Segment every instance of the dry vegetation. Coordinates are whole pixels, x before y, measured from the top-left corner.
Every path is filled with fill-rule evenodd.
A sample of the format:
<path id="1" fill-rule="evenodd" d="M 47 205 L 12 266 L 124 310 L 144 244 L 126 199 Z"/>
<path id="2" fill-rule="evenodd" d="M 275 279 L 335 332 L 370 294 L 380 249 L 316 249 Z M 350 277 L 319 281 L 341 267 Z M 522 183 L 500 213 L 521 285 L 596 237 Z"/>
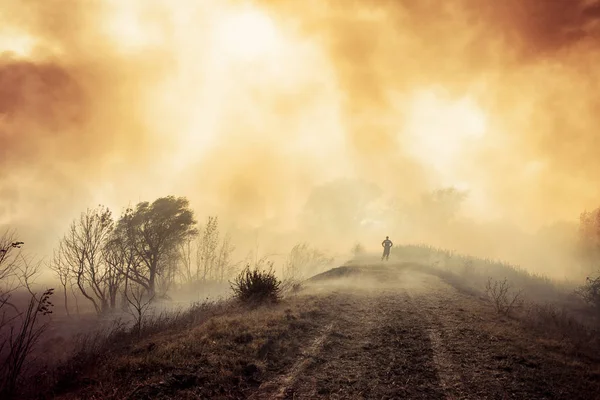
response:
<path id="1" fill-rule="evenodd" d="M 239 273 L 239 266 L 243 261 L 233 262 L 232 257 L 234 247 L 229 235 L 220 235 L 218 218 L 212 216 L 198 229 L 186 199 L 169 196 L 151 202 L 140 202 L 135 208 L 127 209 L 117 220 L 105 206 L 87 210 L 72 222 L 46 266 L 56 275 L 58 287 L 58 313 L 51 319 L 54 289 L 40 289 L 34 283 L 42 263 L 34 263 L 20 251 L 23 244 L 8 231 L 0 240 L 0 362 L 0 390 L 3 397 L 32 397 L 72 390 L 86 381 L 80 379 L 82 373 L 98 363 L 105 364 L 107 354 L 116 355 L 153 335 L 179 335 L 216 315 L 235 314 L 239 307 L 260 307 L 265 303 L 279 303 L 285 294 L 300 293 L 302 274 L 332 261 L 325 255 L 307 244 L 299 244 L 293 248 L 283 266 L 284 282 L 275 274 L 272 262 L 265 258 L 254 261 Z M 236 299 L 236 307 L 228 300 L 212 303 L 200 302 L 190 308 L 180 302 L 179 309 L 171 299 L 170 293 L 182 291 L 199 298 L 208 298 L 211 289 Z M 294 316 L 286 314 L 286 321 L 296 320 Z"/>
<path id="2" fill-rule="evenodd" d="M 261 270 L 256 267 L 252 270 L 249 265 L 239 274 L 235 277 L 231 284 L 232 291 L 235 298 L 245 304 L 254 304 L 275 303 L 279 301 L 281 297 L 281 281 L 276 277 L 271 265 L 270 270 Z"/>
<path id="3" fill-rule="evenodd" d="M 600 352 L 600 342 L 597 333 L 600 328 L 600 321 L 597 314 L 597 303 L 594 302 L 596 290 L 596 280 L 588 278 L 585 284 L 578 286 L 569 282 L 557 282 L 543 276 L 532 274 L 522 268 L 499 261 L 476 258 L 426 246 L 401 246 L 395 255 L 402 260 L 423 263 L 419 268 L 438 276 L 461 291 L 486 300 L 499 315 L 512 317 L 536 331 L 540 337 L 544 337 L 561 342 L 571 354 L 584 354 L 595 358 Z"/>
<path id="4" fill-rule="evenodd" d="M 53 384 L 48 386 L 49 394 L 58 398 L 138 399 L 149 398 L 242 398 L 275 372 L 281 371 L 296 358 L 304 344 L 304 340 L 319 328 L 325 300 L 307 297 L 299 301 L 284 301 L 278 305 L 248 309 L 237 303 L 229 302 L 199 305 L 181 314 L 147 325 L 153 327 L 144 330 L 141 337 L 134 333 L 117 330 L 112 332 L 89 350 L 82 352 L 65 366 Z"/>
<path id="5" fill-rule="evenodd" d="M 474 348 L 472 333 L 481 328 L 490 342 L 476 344 L 484 351 L 478 362 L 498 363 L 498 368 L 530 368 L 528 363 L 516 367 L 507 359 L 495 359 L 506 350 L 496 337 L 510 337 L 511 345 L 519 346 L 532 339 L 537 346 L 529 349 L 540 359 L 560 358 L 566 363 L 599 364 L 600 344 L 597 333 L 600 326 L 600 278 L 590 278 L 581 286 L 551 280 L 503 262 L 475 258 L 425 246 L 396 246 L 388 265 L 374 268 L 372 258 L 359 243 L 353 247 L 353 266 L 335 269 L 318 276 L 328 279 L 352 278 L 360 286 L 391 266 L 401 275 L 406 270 L 435 275 L 459 290 L 461 298 L 448 297 L 459 310 L 441 302 L 406 305 L 423 294 L 388 293 L 385 298 L 352 296 L 346 300 L 357 307 L 347 310 L 346 301 L 338 297 L 337 310 L 328 308 L 328 295 L 310 296 L 303 292 L 306 277 L 328 268 L 333 259 L 304 242 L 293 247 L 283 264 L 281 280 L 268 258 L 258 259 L 239 272 L 240 262 L 232 262 L 233 245 L 229 236 L 220 236 L 217 219 L 212 217 L 198 230 L 185 200 L 168 197 L 127 210 L 116 222 L 105 207 L 87 211 L 72 223 L 49 264 L 58 279 L 64 316 L 50 323 L 53 289 L 35 292 L 33 284 L 38 266 L 19 252 L 23 244 L 7 234 L 1 243 L 0 260 L 2 317 L 0 351 L 3 396 L 75 398 L 245 398 L 295 365 L 307 343 L 333 321 L 370 314 L 363 300 L 403 310 L 407 316 L 433 307 L 440 313 L 458 313 L 447 321 L 451 338 L 457 325 L 468 323 L 473 332 L 457 335 L 455 347 L 463 347 L 465 358 Z M 228 286 L 232 299 L 213 302 L 199 302 L 186 309 L 166 310 L 172 290 L 203 290 L 211 284 Z M 52 344 L 53 336 L 44 337 L 44 333 L 83 317 L 73 318 L 72 303 L 79 309 L 80 300 L 98 315 L 88 321 L 101 327 Z M 433 314 L 424 322 L 413 321 L 419 333 L 412 337 L 415 350 L 424 346 L 433 352 L 424 363 L 435 363 L 436 337 L 432 325 L 450 317 Z M 391 334 L 380 326 L 377 334 L 398 352 L 404 351 L 394 343 L 405 330 L 398 325 Z M 388 274 L 371 283 L 373 288 L 386 287 L 396 278 Z M 445 382 L 420 382 L 438 397 Z M 560 367 L 551 363 L 547 370 L 540 368 L 531 376 L 558 374 Z M 402 371 L 414 374 L 414 380 L 423 380 L 424 364 L 421 369 Z M 341 350 L 354 340 L 340 331 Z M 434 285 L 427 296 L 449 297 Z M 57 358 L 47 345 L 64 349 Z M 364 335 L 368 326 L 356 326 L 357 335 Z M 394 310 L 378 310 L 384 320 Z M 354 313 L 354 317 L 335 315 L 345 310 Z M 324 394 L 335 389 L 334 383 L 328 382 Z M 520 380 L 511 376 L 516 394 Z M 405 385 L 406 394 L 418 389 Z M 368 324 L 379 324 L 371 314 Z M 381 350 L 380 357 L 388 357 L 388 350 Z"/>

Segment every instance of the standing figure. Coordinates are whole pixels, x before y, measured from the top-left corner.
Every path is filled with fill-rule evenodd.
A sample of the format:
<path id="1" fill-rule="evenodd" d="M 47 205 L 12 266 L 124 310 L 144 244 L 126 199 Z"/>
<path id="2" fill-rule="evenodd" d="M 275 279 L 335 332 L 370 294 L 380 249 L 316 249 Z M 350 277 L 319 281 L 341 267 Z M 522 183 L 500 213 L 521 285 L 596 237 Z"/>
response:
<path id="1" fill-rule="evenodd" d="M 390 251 L 393 244 L 391 240 L 389 240 L 389 236 L 386 236 L 386 239 L 382 242 L 382 246 L 384 249 L 383 251 L 382 262 L 385 257 L 386 261 L 389 259 Z"/>

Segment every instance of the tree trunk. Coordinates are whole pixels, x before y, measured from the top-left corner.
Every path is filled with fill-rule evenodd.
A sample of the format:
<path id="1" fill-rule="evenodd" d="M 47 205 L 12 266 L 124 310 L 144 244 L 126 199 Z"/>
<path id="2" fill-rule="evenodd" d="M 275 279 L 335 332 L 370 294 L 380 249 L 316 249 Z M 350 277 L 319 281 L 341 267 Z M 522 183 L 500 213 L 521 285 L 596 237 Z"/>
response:
<path id="1" fill-rule="evenodd" d="M 149 297 L 152 298 L 155 294 L 155 288 L 156 270 L 156 266 L 152 266 L 154 267 L 150 269 L 149 279 L 148 292 Z"/>
<path id="2" fill-rule="evenodd" d="M 73 285 L 71 285 L 71 291 L 74 298 L 75 303 L 76 307 L 76 310 L 77 316 L 80 316 L 80 310 L 79 308 L 77 295 L 74 289 Z"/>
<path id="3" fill-rule="evenodd" d="M 106 314 L 110 309 L 109 308 L 109 304 L 107 300 L 108 299 L 103 298 L 102 300 L 101 298 L 101 312 L 102 314 Z"/>
<path id="4" fill-rule="evenodd" d="M 64 305 L 66 313 L 67 316 L 70 317 L 70 314 L 68 306 L 68 300 L 67 289 L 66 284 L 63 284 L 64 301 Z"/>

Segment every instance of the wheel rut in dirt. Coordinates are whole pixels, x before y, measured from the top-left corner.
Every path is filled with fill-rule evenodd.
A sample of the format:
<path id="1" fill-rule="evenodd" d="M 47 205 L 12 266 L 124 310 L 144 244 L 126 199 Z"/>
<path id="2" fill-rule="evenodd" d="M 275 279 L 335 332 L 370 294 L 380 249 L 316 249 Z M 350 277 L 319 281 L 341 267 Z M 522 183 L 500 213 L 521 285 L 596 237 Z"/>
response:
<path id="1" fill-rule="evenodd" d="M 318 338 L 319 345 L 314 348 L 309 358 L 304 358 L 295 364 L 288 373 L 276 379 L 280 386 L 276 391 L 271 387 L 272 383 L 261 388 L 258 398 L 303 399 L 325 398 L 334 399 L 351 399 L 374 398 L 382 399 L 403 398 L 441 399 L 446 398 L 441 388 L 436 369 L 433 350 L 428 331 L 420 322 L 421 318 L 409 296 L 396 292 L 373 293 L 363 292 L 356 293 L 340 292 L 330 307 L 334 319 L 327 334 Z"/>
<path id="2" fill-rule="evenodd" d="M 599 398 L 594 388 L 599 387 L 594 370 L 590 371 L 581 363 L 574 363 L 568 358 L 561 359 L 534 343 L 535 335 L 516 321 L 501 319 L 480 298 L 459 291 L 436 276 L 409 269 L 393 272 L 398 276 L 392 277 L 382 268 L 349 271 L 341 268 L 327 275 L 334 276 L 331 284 L 321 284 L 320 293 L 328 296 L 323 311 L 327 315 L 322 331 L 312 339 L 301 357 L 278 376 L 261 386 L 255 398 L 302 399 L 501 399 L 517 398 L 538 399 L 586 399 Z"/>

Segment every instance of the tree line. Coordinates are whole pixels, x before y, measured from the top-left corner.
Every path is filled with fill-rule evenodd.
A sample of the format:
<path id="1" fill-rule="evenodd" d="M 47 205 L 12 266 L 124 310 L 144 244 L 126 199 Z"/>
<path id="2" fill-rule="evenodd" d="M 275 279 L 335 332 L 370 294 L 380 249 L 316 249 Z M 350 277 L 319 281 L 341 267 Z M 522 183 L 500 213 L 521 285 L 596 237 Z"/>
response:
<path id="1" fill-rule="evenodd" d="M 234 249 L 229 236 L 220 237 L 218 217 L 209 217 L 201 232 L 186 197 L 160 197 L 151 203 L 145 201 L 125 210 L 120 217 L 115 219 L 111 211 L 103 206 L 86 210 L 72 222 L 56 248 L 50 266 L 61 283 L 66 310 L 69 314 L 68 291 L 79 292 L 94 308 L 98 314 L 114 311 L 119 305 L 139 303 L 143 293 L 146 299 L 165 297 L 176 282 L 191 283 L 210 280 L 223 281 L 229 278 L 234 267 L 231 261 L 231 254 Z"/>

